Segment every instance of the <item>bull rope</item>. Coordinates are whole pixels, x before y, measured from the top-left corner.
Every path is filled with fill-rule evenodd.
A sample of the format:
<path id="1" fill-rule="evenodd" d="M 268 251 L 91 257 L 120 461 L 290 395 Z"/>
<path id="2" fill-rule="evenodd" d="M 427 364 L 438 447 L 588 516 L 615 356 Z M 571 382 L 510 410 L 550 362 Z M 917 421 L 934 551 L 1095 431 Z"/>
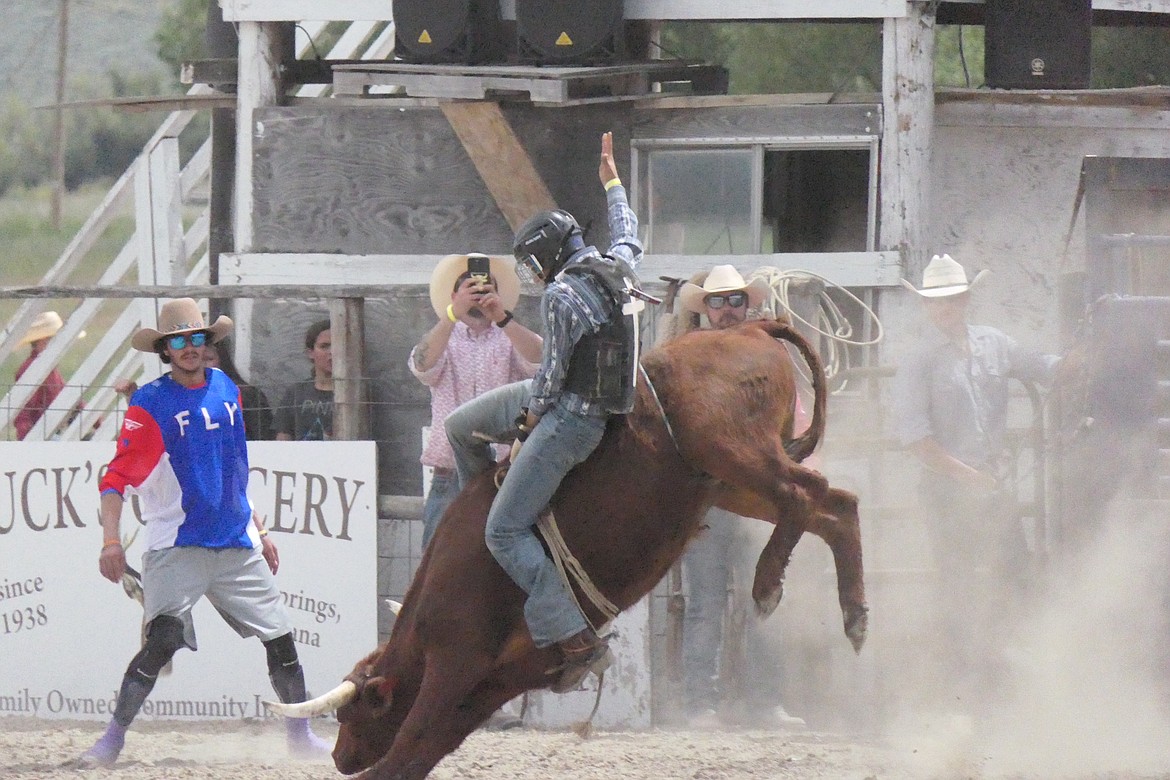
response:
<path id="1" fill-rule="evenodd" d="M 583 608 L 572 586 L 575 580 L 585 597 L 606 617 L 603 626 L 616 618 L 620 611 L 594 584 L 581 563 L 571 552 L 559 530 L 553 513 L 550 509 L 539 516 L 537 526 L 549 548 L 552 559 L 574 602 L 594 631 L 598 633 L 598 626 L 594 625 Z"/>
<path id="2" fill-rule="evenodd" d="M 639 362 L 639 369 L 652 398 L 655 403 L 670 439 L 680 457 L 683 455 L 680 448 L 672 426 L 662 403 L 650 378 L 643 365 Z"/>

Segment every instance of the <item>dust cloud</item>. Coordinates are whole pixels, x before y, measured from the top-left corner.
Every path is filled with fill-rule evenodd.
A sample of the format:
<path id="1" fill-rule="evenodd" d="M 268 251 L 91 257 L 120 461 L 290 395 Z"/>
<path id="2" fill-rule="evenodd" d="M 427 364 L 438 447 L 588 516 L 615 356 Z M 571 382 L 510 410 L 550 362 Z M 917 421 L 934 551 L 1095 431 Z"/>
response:
<path id="1" fill-rule="evenodd" d="M 1080 550 L 1053 551 L 1032 589 L 1022 597 L 1014 591 L 997 593 L 989 576 L 985 597 L 996 609 L 1013 617 L 1010 628 L 988 642 L 983 668 L 969 670 L 985 686 L 964 689 L 953 676 L 924 674 L 894 694 L 902 706 L 878 729 L 923 776 L 997 778 L 1164 777 L 1170 770 L 1170 715 L 1167 711 L 1166 643 L 1167 533 L 1165 518 L 1149 513 L 1149 502 L 1120 500 L 1113 503 L 1096 533 L 1086 536 Z M 921 626 L 914 653 L 900 655 L 904 663 L 916 663 L 944 649 L 934 644 L 929 630 Z M 879 611 L 897 607 L 878 603 Z"/>

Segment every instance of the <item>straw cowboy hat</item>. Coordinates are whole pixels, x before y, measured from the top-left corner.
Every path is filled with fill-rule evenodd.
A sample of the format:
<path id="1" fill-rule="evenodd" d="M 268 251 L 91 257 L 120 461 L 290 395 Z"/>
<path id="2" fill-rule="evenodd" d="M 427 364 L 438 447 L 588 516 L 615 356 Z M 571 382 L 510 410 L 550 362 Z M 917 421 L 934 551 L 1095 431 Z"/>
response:
<path id="1" fill-rule="evenodd" d="M 38 314 L 31 324 L 28 330 L 16 345 L 19 347 L 54 336 L 63 326 L 63 321 L 61 317 L 56 311 L 49 310 Z M 78 332 L 76 338 L 80 339 L 86 336 L 85 330 Z"/>
<path id="2" fill-rule="evenodd" d="M 924 297 L 931 298 L 952 296 L 967 292 L 971 288 L 987 273 L 986 269 L 980 271 L 969 282 L 964 267 L 947 254 L 933 256 L 924 270 L 922 288 L 917 290 L 911 283 L 904 279 L 900 281 L 906 288 Z"/>
<path id="3" fill-rule="evenodd" d="M 705 297 L 710 294 L 742 291 L 748 294 L 748 308 L 757 308 L 764 301 L 769 289 L 766 281 L 758 278 L 749 283 L 745 281 L 741 274 L 731 265 L 717 265 L 712 268 L 701 287 L 689 281 L 683 285 L 680 291 L 680 304 L 688 311 L 700 314 L 706 313 Z"/>
<path id="4" fill-rule="evenodd" d="M 468 257 L 473 256 L 484 256 L 477 253 L 447 255 L 436 264 L 430 279 L 430 297 L 433 309 L 440 318 L 445 317 L 447 308 L 451 301 L 457 278 L 468 272 Z M 490 272 L 504 308 L 509 311 L 517 305 L 520 295 L 520 282 L 515 270 L 515 261 L 512 257 L 490 256 Z"/>
<path id="5" fill-rule="evenodd" d="M 211 326 L 207 325 L 197 303 L 192 298 L 182 298 L 169 301 L 162 306 L 158 316 L 159 329 L 143 328 L 134 334 L 131 340 L 131 345 L 134 349 L 145 352 L 154 352 L 154 345 L 160 339 L 175 335 L 206 331 L 211 334 L 211 343 L 217 343 L 227 336 L 233 326 L 231 319 L 221 314 Z"/>

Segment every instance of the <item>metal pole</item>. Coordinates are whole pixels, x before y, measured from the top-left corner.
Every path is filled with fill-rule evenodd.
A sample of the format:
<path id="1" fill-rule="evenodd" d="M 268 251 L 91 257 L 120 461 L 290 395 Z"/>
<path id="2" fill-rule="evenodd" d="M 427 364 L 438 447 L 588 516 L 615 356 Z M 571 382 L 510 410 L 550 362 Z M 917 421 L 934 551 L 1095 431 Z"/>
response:
<path id="1" fill-rule="evenodd" d="M 62 202 L 65 186 L 65 139 L 64 116 L 62 105 L 65 101 L 69 10 L 69 0 L 61 0 L 58 36 L 57 78 L 55 96 L 55 107 L 53 133 L 53 186 L 51 196 L 51 223 L 54 230 L 60 230 L 62 215 Z"/>

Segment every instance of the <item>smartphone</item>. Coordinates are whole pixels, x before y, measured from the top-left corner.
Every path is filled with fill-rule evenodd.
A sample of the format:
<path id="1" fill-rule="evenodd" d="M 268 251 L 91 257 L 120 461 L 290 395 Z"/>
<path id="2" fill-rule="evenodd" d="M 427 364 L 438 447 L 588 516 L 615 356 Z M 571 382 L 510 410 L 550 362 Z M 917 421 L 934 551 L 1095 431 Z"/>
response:
<path id="1" fill-rule="evenodd" d="M 483 282 L 487 282 L 490 277 L 490 260 L 487 256 L 477 255 L 468 256 L 468 272 L 470 276 Z"/>

